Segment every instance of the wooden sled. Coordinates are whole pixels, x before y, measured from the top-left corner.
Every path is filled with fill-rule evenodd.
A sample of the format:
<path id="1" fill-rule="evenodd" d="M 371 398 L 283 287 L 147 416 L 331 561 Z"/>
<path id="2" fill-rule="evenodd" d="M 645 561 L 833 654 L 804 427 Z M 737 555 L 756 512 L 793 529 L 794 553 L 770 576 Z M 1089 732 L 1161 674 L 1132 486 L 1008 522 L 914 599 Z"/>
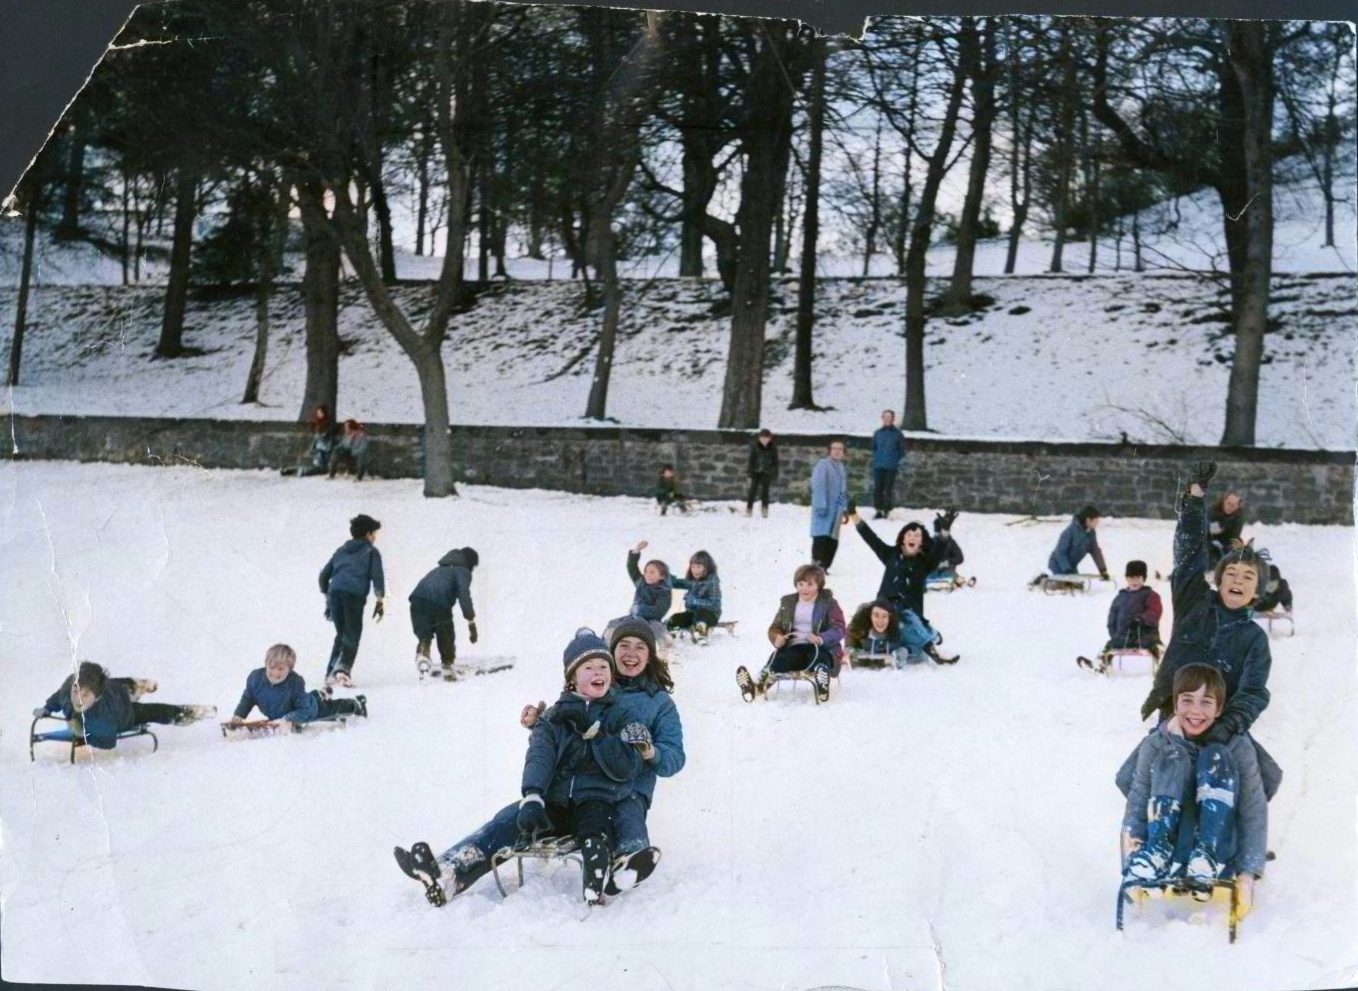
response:
<path id="1" fill-rule="evenodd" d="M 950 593 L 963 588 L 975 587 L 976 582 L 975 576 L 965 577 L 954 573 L 953 575 L 932 576 L 927 579 L 925 585 L 926 592 L 935 592 Z"/>
<path id="2" fill-rule="evenodd" d="M 500 868 L 512 860 L 516 864 L 518 885 L 522 887 L 524 883 L 524 859 L 570 862 L 576 863 L 584 871 L 583 855 L 573 836 L 559 836 L 539 839 L 536 843 L 525 847 L 504 847 L 491 856 L 491 869 L 497 887 L 504 898 L 509 894 L 500 873 Z"/>
<path id="3" fill-rule="evenodd" d="M 706 639 L 700 639 L 695 629 L 691 627 L 671 631 L 672 635 L 676 640 L 683 636 L 695 644 L 705 643 Z M 708 625 L 708 634 L 717 629 L 722 629 L 732 637 L 736 637 L 735 628 L 739 621 L 729 620 L 724 620 Z"/>
<path id="4" fill-rule="evenodd" d="M 1227 905 L 1228 939 L 1232 944 L 1236 941 L 1238 926 L 1242 916 L 1239 888 L 1235 877 L 1217 879 L 1210 888 L 1193 888 L 1181 878 L 1133 883 L 1123 882 L 1119 889 L 1116 917 L 1116 929 L 1121 932 L 1124 928 L 1124 909 L 1127 904 L 1143 905 L 1154 892 L 1168 899 L 1194 898 L 1201 903 L 1213 902 Z"/>
<path id="5" fill-rule="evenodd" d="M 84 736 L 74 731 L 69 723 L 64 717 L 57 715 L 44 715 L 33 718 L 30 728 L 30 761 L 35 761 L 35 746 L 40 743 L 61 743 L 69 746 L 69 762 L 74 764 L 77 748 L 87 746 Z M 158 750 L 158 739 L 147 724 L 140 724 L 117 734 L 116 741 L 144 736 L 151 739 L 153 746 L 153 753 Z M 52 720 L 62 723 L 62 728 L 39 732 L 36 725 L 43 720 Z"/>
<path id="6" fill-rule="evenodd" d="M 814 680 L 814 672 L 810 670 L 790 672 L 769 672 L 766 676 L 766 683 L 763 696 L 768 699 L 779 690 L 779 686 L 784 683 L 790 683 L 795 694 L 795 684 L 804 682 L 810 690 L 812 698 L 816 705 L 822 704 L 817 692 Z M 838 674 L 832 669 L 830 684 L 831 694 L 838 685 Z"/>
<path id="7" fill-rule="evenodd" d="M 1119 648 L 1107 652 L 1111 659 L 1113 667 L 1121 673 L 1124 669 L 1124 659 L 1130 657 L 1148 658 L 1150 662 L 1150 669 L 1152 677 L 1158 672 L 1159 658 L 1148 649 L 1140 648 Z"/>
<path id="8" fill-rule="evenodd" d="M 1100 575 L 1076 574 L 1068 575 L 1043 575 L 1039 581 L 1039 586 L 1044 593 L 1049 595 L 1062 594 L 1083 594 L 1091 592 L 1093 582 L 1100 579 Z"/>
<path id="9" fill-rule="evenodd" d="M 1263 625 L 1271 637 L 1276 636 L 1295 636 L 1295 626 L 1292 614 L 1281 610 L 1275 610 L 1267 613 L 1258 613 L 1254 615 L 1255 621 Z M 1275 623 L 1278 628 L 1275 634 Z"/>
<path id="10" fill-rule="evenodd" d="M 312 735 L 318 732 L 346 728 L 347 716 L 336 716 L 304 723 L 296 723 L 286 720 L 252 720 L 236 726 L 226 721 L 220 724 L 223 737 L 229 741 L 233 741 L 291 735 L 305 732 Z"/>

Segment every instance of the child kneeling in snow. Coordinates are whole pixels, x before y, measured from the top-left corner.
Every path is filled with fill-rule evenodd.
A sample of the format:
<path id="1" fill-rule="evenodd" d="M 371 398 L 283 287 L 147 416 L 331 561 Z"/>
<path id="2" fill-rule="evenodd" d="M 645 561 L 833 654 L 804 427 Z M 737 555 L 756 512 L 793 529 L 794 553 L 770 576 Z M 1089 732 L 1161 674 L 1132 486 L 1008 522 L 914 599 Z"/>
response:
<path id="1" fill-rule="evenodd" d="M 1254 744 L 1246 733 L 1234 734 L 1226 744 L 1208 742 L 1207 735 L 1225 707 L 1227 688 L 1221 673 L 1212 665 L 1193 663 L 1178 669 L 1173 681 L 1174 715 L 1157 726 L 1139 745 L 1129 787 L 1121 837 L 1125 883 L 1153 882 L 1182 877 L 1190 886 L 1208 888 L 1220 877 L 1238 876 L 1242 907 L 1249 908 L 1255 879 L 1263 874 L 1267 848 L 1267 798 Z"/>
<path id="2" fill-rule="evenodd" d="M 68 677 L 44 705 L 33 711 L 35 718 L 59 714 L 70 723 L 72 732 L 94 749 L 114 749 L 119 734 L 147 723 L 185 725 L 217 714 L 214 706 L 192 705 L 187 706 L 139 702 L 140 696 L 157 691 L 157 682 L 145 679 L 109 678 L 105 669 L 93 662 L 80 662 L 77 674 Z"/>
<path id="3" fill-rule="evenodd" d="M 256 706 L 269 722 L 287 721 L 296 724 L 328 719 L 341 715 L 367 716 L 366 697 L 360 694 L 356 699 L 330 699 L 325 692 L 318 690 L 307 692 L 303 678 L 295 672 L 296 652 L 287 644 L 276 644 L 267 649 L 264 667 L 251 671 L 244 691 L 230 721 L 233 726 L 240 726 Z"/>
<path id="4" fill-rule="evenodd" d="M 888 600 L 879 599 L 860 606 L 848 624 L 847 633 L 847 643 L 851 659 L 861 654 L 888 658 L 898 669 L 910 662 L 910 651 L 902 641 L 897 613 Z"/>
<path id="5" fill-rule="evenodd" d="M 831 674 L 842 663 L 845 622 L 842 610 L 831 591 L 825 588 L 825 571 L 817 564 L 804 564 L 793 573 L 796 593 L 783 596 L 776 614 L 768 630 L 768 636 L 774 650 L 761 672 L 757 682 L 743 664 L 737 669 L 736 678 L 743 700 L 751 702 L 768 688 L 772 674 L 805 671 L 811 671 L 818 699 L 828 700 Z"/>

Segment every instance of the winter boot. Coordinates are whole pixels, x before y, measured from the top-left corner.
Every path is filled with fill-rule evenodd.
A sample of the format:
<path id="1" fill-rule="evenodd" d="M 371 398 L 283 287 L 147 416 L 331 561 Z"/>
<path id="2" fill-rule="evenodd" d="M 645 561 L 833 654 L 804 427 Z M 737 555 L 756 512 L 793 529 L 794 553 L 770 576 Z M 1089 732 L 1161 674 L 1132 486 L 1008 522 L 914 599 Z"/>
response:
<path id="1" fill-rule="evenodd" d="M 429 673 L 431 666 L 431 662 L 430 653 L 432 644 L 430 639 L 424 639 L 419 641 L 417 647 L 416 660 L 417 670 L 421 678 L 425 677 Z"/>
<path id="2" fill-rule="evenodd" d="M 941 653 L 935 644 L 929 644 L 924 647 L 924 651 L 936 664 L 945 665 L 957 663 L 960 659 L 960 655 L 956 655 L 948 656 Z"/>
<path id="3" fill-rule="evenodd" d="M 608 885 L 612 867 L 611 845 L 605 835 L 599 834 L 586 837 L 581 847 L 583 862 L 583 899 L 586 903 L 595 904 L 602 902 Z"/>
<path id="4" fill-rule="evenodd" d="M 748 518 L 752 516 L 752 509 L 753 509 L 752 505 L 746 507 L 745 512 L 745 516 Z"/>
<path id="5" fill-rule="evenodd" d="M 1146 839 L 1142 847 L 1128 857 L 1123 871 L 1126 880 L 1151 881 L 1163 879 L 1168 874 L 1181 815 L 1181 804 L 1178 800 L 1157 795 L 1150 800 Z"/>
<path id="6" fill-rule="evenodd" d="M 704 622 L 699 621 L 695 623 L 693 629 L 695 641 L 701 644 L 707 644 L 709 633 L 709 626 Z"/>
<path id="7" fill-rule="evenodd" d="M 438 908 L 446 904 L 447 896 L 439 880 L 441 876 L 440 867 L 428 844 L 421 841 L 414 844 L 409 852 L 399 847 L 394 847 L 394 855 L 398 865 L 406 875 L 420 882 L 425 887 L 425 897 L 430 904 Z"/>
<path id="8" fill-rule="evenodd" d="M 367 700 L 365 695 L 360 694 L 356 698 L 339 700 L 336 704 L 345 715 L 352 715 L 366 718 L 368 714 L 367 707 Z"/>
<path id="9" fill-rule="evenodd" d="M 142 695 L 155 693 L 158 688 L 158 684 L 155 680 L 145 679 L 134 679 L 132 689 L 132 695 L 133 701 L 138 700 Z"/>
<path id="10" fill-rule="evenodd" d="M 736 678 L 743 700 L 747 702 L 753 702 L 759 693 L 759 688 L 756 684 L 748 669 L 744 665 L 737 667 Z"/>
<path id="11" fill-rule="evenodd" d="M 818 702 L 824 702 L 828 701 L 830 692 L 830 671 L 824 667 L 817 667 L 814 672 L 813 679 L 816 695 Z"/>
<path id="12" fill-rule="evenodd" d="M 1196 842 L 1185 869 L 1190 884 L 1209 888 L 1223 868 L 1217 854 L 1218 846 L 1228 830 L 1233 813 L 1236 779 L 1233 766 L 1226 751 L 1217 744 L 1203 749 L 1198 758 L 1196 795 L 1198 817 Z"/>
<path id="13" fill-rule="evenodd" d="M 765 504 L 765 506 L 761 506 L 761 517 L 766 519 L 768 516 L 768 508 Z"/>
<path id="14" fill-rule="evenodd" d="M 174 725 L 188 725 L 199 720 L 210 718 L 216 715 L 217 710 L 215 706 L 209 705 L 188 705 L 179 707 L 181 711 L 174 721 Z"/>
<path id="15" fill-rule="evenodd" d="M 638 885 L 653 873 L 660 859 L 661 851 L 654 847 L 648 847 L 634 853 L 615 858 L 604 893 L 607 897 L 615 896 Z"/>

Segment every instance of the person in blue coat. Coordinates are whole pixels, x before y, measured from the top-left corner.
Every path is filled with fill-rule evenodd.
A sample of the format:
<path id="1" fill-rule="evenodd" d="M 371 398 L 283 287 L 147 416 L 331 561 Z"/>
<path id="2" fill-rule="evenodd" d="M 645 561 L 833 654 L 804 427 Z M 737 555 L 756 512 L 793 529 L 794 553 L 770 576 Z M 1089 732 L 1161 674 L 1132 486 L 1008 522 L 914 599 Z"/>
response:
<path id="1" fill-rule="evenodd" d="M 370 585 L 377 596 L 373 616 L 379 622 L 385 613 L 385 584 L 381 555 L 375 546 L 381 523 L 363 513 L 350 520 L 351 539 L 336 550 L 319 575 L 320 590 L 326 597 L 326 616 L 334 625 L 336 633 L 327 667 L 326 684 L 350 685 L 352 671 L 362 633 L 363 617 Z"/>
<path id="2" fill-rule="evenodd" d="M 295 672 L 296 653 L 288 644 L 274 644 L 266 653 L 264 667 L 251 671 L 244 691 L 230 721 L 231 725 L 242 725 L 256 706 L 267 721 L 300 724 L 341 715 L 367 716 L 366 697 L 360 694 L 356 699 L 332 699 L 320 690 L 308 691 L 303 678 Z"/>
<path id="3" fill-rule="evenodd" d="M 642 567 L 638 568 L 641 552 L 650 544 L 642 539 L 628 554 L 626 562 L 627 573 L 634 586 L 634 595 L 629 615 L 655 622 L 662 622 L 672 605 L 671 579 L 668 567 L 662 560 L 654 559 L 649 561 Z"/>
<path id="4" fill-rule="evenodd" d="M 845 448 L 843 441 L 835 440 L 828 445 L 827 455 L 814 466 L 810 482 L 811 504 L 810 535 L 812 539 L 811 557 L 813 561 L 828 572 L 837 551 L 839 530 L 849 506 L 847 472 L 844 464 Z"/>
<path id="5" fill-rule="evenodd" d="M 409 596 L 411 621 L 417 640 L 417 662 L 423 671 L 429 664 L 431 643 L 436 641 L 445 677 L 456 662 L 456 649 L 453 607 L 458 604 L 468 625 L 468 638 L 475 645 L 479 636 L 470 588 L 474 569 L 479 565 L 479 554 L 470 546 L 450 551 L 438 560 L 438 565 L 424 576 Z"/>
<path id="6" fill-rule="evenodd" d="M 1100 513 L 1096 507 L 1087 505 L 1074 515 L 1070 523 L 1059 537 L 1057 545 L 1049 557 L 1046 573 L 1035 580 L 1035 585 L 1048 575 L 1056 576 L 1077 574 L 1079 566 L 1086 556 L 1092 556 L 1101 579 L 1106 581 L 1110 579 L 1106 563 L 1097 541 L 1096 530 L 1100 520 Z"/>
<path id="7" fill-rule="evenodd" d="M 1129 883 L 1153 883 L 1181 877 L 1193 886 L 1209 887 L 1220 877 L 1236 876 L 1244 910 L 1249 910 L 1254 880 L 1263 875 L 1267 852 L 1267 788 L 1254 745 L 1247 734 L 1233 734 L 1224 744 L 1210 740 L 1211 731 L 1229 695 L 1221 671 L 1210 665 L 1194 663 L 1179 668 L 1173 680 L 1174 715 L 1157 726 L 1138 746 L 1130 779 L 1118 781 L 1127 797 L 1121 834 L 1124 880 Z"/>
<path id="8" fill-rule="evenodd" d="M 889 516 L 894 504 L 894 487 L 898 471 L 906 456 L 905 436 L 895 424 L 895 414 L 893 410 L 884 410 L 881 415 L 881 426 L 874 433 L 872 439 L 873 502 L 876 520 Z"/>
<path id="9" fill-rule="evenodd" d="M 653 628 L 645 621 L 630 616 L 620 621 L 610 637 L 616 669 L 617 702 L 630 721 L 642 724 L 650 733 L 650 746 L 637 748 L 643 766 L 633 782 L 633 793 L 613 807 L 616 858 L 605 893 L 623 890 L 643 881 L 654 868 L 660 852 L 651 846 L 646 824 L 657 778 L 675 776 L 686 764 L 681 719 L 672 698 L 673 682 L 666 664 L 657 654 Z M 495 852 L 518 841 L 518 802 L 503 807 L 486 823 L 436 857 L 428 843 L 418 841 L 407 851 L 398 848 L 397 861 L 406 874 L 424 884 L 427 901 L 439 907 L 450 897 L 460 894 L 491 870 L 490 858 Z M 541 718 L 547 706 L 541 702 L 524 706 L 520 723 L 531 730 Z"/>
<path id="10" fill-rule="evenodd" d="M 147 723 L 184 725 L 215 715 L 216 707 L 203 705 L 178 705 L 140 702 L 140 698 L 157 690 L 157 682 L 148 679 L 110 678 L 104 668 L 92 662 L 80 662 L 76 674 L 68 676 L 44 704 L 33 711 L 35 717 L 59 715 L 67 720 L 73 732 L 91 748 L 109 750 L 115 747 L 119 734 Z"/>
<path id="11" fill-rule="evenodd" d="M 699 641 L 706 637 L 710 628 L 719 622 L 722 608 L 721 587 L 716 564 L 710 553 L 705 550 L 698 550 L 690 559 L 685 578 L 671 578 L 672 588 L 684 590 L 684 610 L 670 616 L 666 623 L 668 630 L 692 629 Z"/>

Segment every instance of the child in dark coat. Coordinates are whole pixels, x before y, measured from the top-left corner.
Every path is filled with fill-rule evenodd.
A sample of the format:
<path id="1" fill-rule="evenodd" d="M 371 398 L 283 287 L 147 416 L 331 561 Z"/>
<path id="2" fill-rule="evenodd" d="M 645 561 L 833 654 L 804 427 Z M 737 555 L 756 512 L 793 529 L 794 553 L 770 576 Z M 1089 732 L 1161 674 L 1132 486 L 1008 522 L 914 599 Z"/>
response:
<path id="1" fill-rule="evenodd" d="M 656 501 L 660 509 L 661 515 L 666 515 L 671 505 L 677 508 L 682 512 L 687 513 L 689 509 L 686 496 L 680 493 L 674 466 L 666 464 L 661 467 L 657 481 L 655 492 Z"/>
<path id="2" fill-rule="evenodd" d="M 1212 505 L 1208 523 L 1209 530 L 1208 557 L 1209 566 L 1213 566 L 1226 554 L 1243 544 L 1242 535 L 1244 520 L 1243 510 L 1244 506 L 1243 498 L 1236 491 L 1227 491 Z"/>
<path id="3" fill-rule="evenodd" d="M 1152 688 L 1140 711 L 1143 720 L 1159 710 L 1167 718 L 1173 707 L 1172 683 L 1178 669 L 1190 663 L 1205 663 L 1222 671 L 1229 699 L 1223 712 L 1211 727 L 1210 742 L 1226 743 L 1234 735 L 1247 731 L 1270 702 L 1266 685 L 1272 662 L 1268 636 L 1251 618 L 1251 606 L 1257 596 L 1266 565 L 1250 545 L 1232 550 L 1217 563 L 1214 574 L 1217 588 L 1214 592 L 1205 578 L 1208 537 L 1203 487 L 1216 471 L 1215 462 L 1195 462 L 1189 491 L 1180 498 L 1174 541 L 1174 570 L 1171 577 L 1174 620 L 1171 636 Z"/>
<path id="4" fill-rule="evenodd" d="M 265 718 L 272 722 L 288 721 L 297 724 L 328 719 L 341 715 L 367 716 L 366 697 L 360 694 L 356 699 L 331 699 L 325 692 L 318 690 L 308 692 L 303 678 L 295 672 L 296 652 L 287 644 L 275 644 L 267 650 L 264 667 L 251 671 L 244 691 L 230 721 L 231 725 L 242 725 L 252 710 L 257 707 Z"/>
<path id="5" fill-rule="evenodd" d="M 369 435 L 365 427 L 356 419 L 346 419 L 342 425 L 341 432 L 330 458 L 329 477 L 334 478 L 341 465 L 354 473 L 356 480 L 361 481 L 366 475 L 369 444 Z"/>
<path id="6" fill-rule="evenodd" d="M 334 625 L 336 633 L 327 667 L 326 685 L 351 685 L 351 674 L 362 633 L 363 615 L 370 584 L 377 596 L 373 616 L 379 622 L 383 616 L 385 604 L 385 584 L 381 555 L 374 545 L 381 523 L 361 513 L 350 521 L 351 538 L 336 551 L 321 572 L 319 578 L 320 590 L 326 597 L 326 616 Z"/>
<path id="7" fill-rule="evenodd" d="M 641 553 L 649 544 L 643 539 L 628 554 L 626 563 L 627 573 L 635 588 L 634 596 L 629 615 L 655 622 L 663 621 L 673 603 L 669 570 L 663 561 L 654 559 L 646 562 L 643 568 L 638 568 Z"/>
<path id="8" fill-rule="evenodd" d="M 77 673 L 67 677 L 43 705 L 33 711 L 35 717 L 60 715 L 70 723 L 72 732 L 91 748 L 106 750 L 113 749 L 120 734 L 146 723 L 184 725 L 216 715 L 216 706 L 145 703 L 138 701 L 142 696 L 157 691 L 157 682 L 148 679 L 109 678 L 105 669 L 93 662 L 80 662 Z"/>
<path id="9" fill-rule="evenodd" d="M 948 527 L 942 526 L 943 516 L 935 521 L 936 534 L 932 540 L 921 523 L 912 520 L 898 532 L 895 546 L 887 545 L 854 510 L 847 518 L 885 567 L 876 597 L 890 601 L 900 618 L 901 638 L 915 660 L 921 660 L 926 655 L 938 664 L 956 663 L 961 657 L 942 655 L 937 646 L 943 637 L 924 620 L 924 597 L 928 578 L 951 553 L 952 540 L 950 526 L 956 515 L 955 510 L 949 513 Z"/>
<path id="10" fill-rule="evenodd" d="M 1149 572 L 1144 561 L 1134 560 L 1128 563 L 1125 570 L 1127 587 L 1119 591 L 1111 604 L 1107 620 L 1108 640 L 1099 656 L 1098 672 L 1106 672 L 1112 661 L 1112 650 L 1147 650 L 1157 662 L 1162 648 L 1158 626 L 1163 610 L 1161 599 L 1155 591 L 1145 584 Z M 1088 660 L 1081 658 L 1081 665 L 1088 665 Z"/>
<path id="11" fill-rule="evenodd" d="M 521 842 L 531 843 L 542 835 L 563 833 L 575 836 L 584 860 L 583 898 L 588 903 L 601 902 L 611 866 L 614 841 L 614 806 L 631 796 L 643 760 L 637 750 L 652 747 L 651 735 L 643 724 L 631 722 L 612 688 L 613 660 L 604 641 L 588 629 L 579 630 L 562 655 L 567 686 L 557 701 L 533 727 L 524 766 L 518 824 Z"/>
<path id="12" fill-rule="evenodd" d="M 1033 583 L 1038 584 L 1047 575 L 1057 576 L 1078 574 L 1079 565 L 1087 555 L 1092 557 L 1102 580 L 1109 580 L 1108 569 L 1097 540 L 1096 529 L 1100 520 L 1100 513 L 1093 505 L 1087 505 L 1080 510 L 1062 533 L 1055 548 L 1049 557 L 1046 574 L 1040 576 Z"/>
<path id="13" fill-rule="evenodd" d="M 722 605 L 720 581 L 714 559 L 706 550 L 700 550 L 691 557 L 685 578 L 670 580 L 671 587 L 685 591 L 684 602 L 685 610 L 674 614 L 665 622 L 668 630 L 691 629 L 699 640 L 706 638 L 710 627 L 719 622 Z"/>
<path id="14" fill-rule="evenodd" d="M 769 490 L 771 483 L 777 480 L 779 472 L 779 453 L 775 438 L 769 429 L 761 429 L 751 444 L 747 469 L 749 480 L 746 503 L 746 516 L 751 516 L 757 494 L 761 504 L 761 515 L 767 519 L 769 502 Z"/>
<path id="15" fill-rule="evenodd" d="M 1291 614 L 1293 606 L 1293 598 L 1288 581 L 1281 576 L 1279 568 L 1275 565 L 1268 564 L 1269 577 L 1253 609 L 1258 614 L 1271 613 L 1281 608 L 1285 613 Z"/>
<path id="16" fill-rule="evenodd" d="M 451 680 L 456 657 L 453 605 L 458 604 L 468 625 L 468 638 L 475 645 L 479 636 L 470 589 L 474 570 L 479 563 L 479 554 L 471 546 L 449 551 L 439 560 L 438 565 L 423 577 L 409 597 L 412 627 L 417 638 L 417 665 L 422 672 L 429 669 L 431 643 L 436 641 L 445 679 Z"/>
<path id="17" fill-rule="evenodd" d="M 828 699 L 831 675 L 842 661 L 845 624 L 843 611 L 830 590 L 825 589 L 825 570 L 813 563 L 799 566 L 794 575 L 796 593 L 783 596 L 767 634 L 774 650 L 763 668 L 757 682 L 743 664 L 737 669 L 736 680 L 745 701 L 750 702 L 764 693 L 771 681 L 771 674 L 801 671 L 812 671 L 816 693 L 822 702 Z"/>
<path id="18" fill-rule="evenodd" d="M 1264 872 L 1267 849 L 1267 803 L 1265 785 L 1254 745 L 1247 734 L 1233 734 L 1225 744 L 1211 741 L 1211 731 L 1229 696 L 1220 671 L 1212 665 L 1194 663 L 1178 668 L 1173 683 L 1174 715 L 1155 728 L 1135 751 L 1121 835 L 1125 883 L 1151 883 L 1181 877 L 1194 887 L 1209 888 L 1218 878 L 1234 874 L 1243 911 L 1251 906 L 1254 880 Z"/>

